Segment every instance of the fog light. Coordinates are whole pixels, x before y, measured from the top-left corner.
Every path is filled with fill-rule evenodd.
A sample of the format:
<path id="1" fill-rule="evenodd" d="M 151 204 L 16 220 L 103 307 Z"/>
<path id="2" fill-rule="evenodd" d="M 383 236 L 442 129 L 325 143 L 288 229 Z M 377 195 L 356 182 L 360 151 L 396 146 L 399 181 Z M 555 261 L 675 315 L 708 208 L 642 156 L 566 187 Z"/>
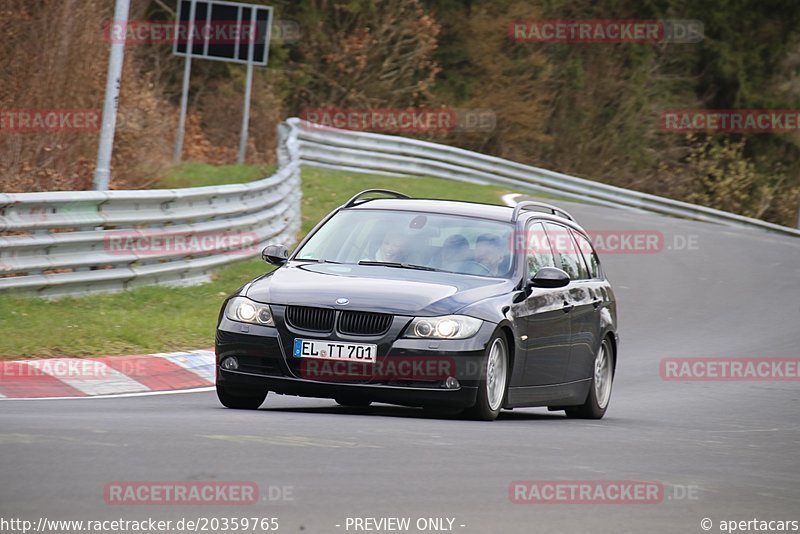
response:
<path id="1" fill-rule="evenodd" d="M 454 377 L 450 376 L 445 380 L 444 387 L 447 389 L 457 389 L 461 386 L 460 385 L 459 381 Z"/>
<path id="2" fill-rule="evenodd" d="M 239 366 L 238 361 L 236 357 L 227 357 L 222 361 L 221 366 L 224 370 L 237 370 Z"/>

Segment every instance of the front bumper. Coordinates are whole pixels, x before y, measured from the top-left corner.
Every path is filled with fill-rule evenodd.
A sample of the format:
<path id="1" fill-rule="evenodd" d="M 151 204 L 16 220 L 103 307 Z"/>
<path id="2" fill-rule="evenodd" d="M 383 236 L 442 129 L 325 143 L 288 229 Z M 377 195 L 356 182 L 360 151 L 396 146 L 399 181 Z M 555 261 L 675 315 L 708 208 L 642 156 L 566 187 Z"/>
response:
<path id="1" fill-rule="evenodd" d="M 244 391 L 260 389 L 265 389 L 279 394 L 306 397 L 364 400 L 409 406 L 434 406 L 464 408 L 474 405 L 477 393 L 477 387 L 461 386 L 458 390 L 453 390 L 386 385 L 348 384 L 314 381 L 287 377 L 270 377 L 235 371 L 219 370 L 217 378 L 218 386 Z"/>
<path id="2" fill-rule="evenodd" d="M 423 362 L 428 359 L 446 363 L 447 375 L 459 380 L 459 387 L 447 389 L 441 375 L 434 377 L 392 377 L 362 378 L 357 380 L 327 379 L 309 379 L 298 371 L 298 359 L 287 353 L 295 337 L 321 339 L 326 337 L 287 329 L 244 324 L 231 321 L 223 316 L 217 329 L 216 346 L 217 385 L 233 391 L 268 390 L 279 394 L 353 400 L 366 400 L 412 406 L 469 407 L 475 403 L 481 371 L 485 362 L 485 348 L 496 326 L 486 322 L 474 337 L 463 340 L 438 340 L 396 339 L 402 327 L 392 329 L 382 338 L 345 338 L 334 335 L 332 339 L 357 343 L 375 343 L 379 346 L 378 362 L 383 368 L 395 362 L 408 361 Z M 234 371 L 220 368 L 220 362 L 230 356 L 236 356 L 240 367 Z M 401 323 L 412 318 L 397 318 Z"/>

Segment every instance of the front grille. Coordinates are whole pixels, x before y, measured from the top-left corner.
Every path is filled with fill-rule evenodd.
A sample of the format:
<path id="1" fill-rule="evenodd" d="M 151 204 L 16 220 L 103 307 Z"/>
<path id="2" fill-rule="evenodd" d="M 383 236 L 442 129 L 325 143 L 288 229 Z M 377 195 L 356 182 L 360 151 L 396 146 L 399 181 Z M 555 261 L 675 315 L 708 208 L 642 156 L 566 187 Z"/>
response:
<path id="1" fill-rule="evenodd" d="M 333 329 L 335 315 L 335 311 L 330 309 L 294 306 L 288 306 L 286 312 L 286 320 L 289 325 L 295 328 L 309 331 L 322 332 L 331 332 Z"/>
<path id="2" fill-rule="evenodd" d="M 387 332 L 391 325 L 393 317 L 392 315 L 376 313 L 352 311 L 343 311 L 339 318 L 338 327 L 338 331 L 343 334 L 350 335 L 381 335 Z"/>

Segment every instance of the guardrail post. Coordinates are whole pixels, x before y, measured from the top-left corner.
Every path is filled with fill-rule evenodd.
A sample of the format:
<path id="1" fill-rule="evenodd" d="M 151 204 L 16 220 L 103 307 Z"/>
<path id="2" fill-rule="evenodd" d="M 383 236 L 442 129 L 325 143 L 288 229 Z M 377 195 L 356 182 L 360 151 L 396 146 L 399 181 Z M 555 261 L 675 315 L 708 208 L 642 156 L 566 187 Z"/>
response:
<path id="1" fill-rule="evenodd" d="M 278 125 L 277 130 L 278 143 L 277 148 L 277 159 L 279 168 L 283 168 L 287 166 L 291 163 L 291 157 L 288 148 L 288 141 L 291 129 L 291 128 L 287 123 L 283 122 Z"/>

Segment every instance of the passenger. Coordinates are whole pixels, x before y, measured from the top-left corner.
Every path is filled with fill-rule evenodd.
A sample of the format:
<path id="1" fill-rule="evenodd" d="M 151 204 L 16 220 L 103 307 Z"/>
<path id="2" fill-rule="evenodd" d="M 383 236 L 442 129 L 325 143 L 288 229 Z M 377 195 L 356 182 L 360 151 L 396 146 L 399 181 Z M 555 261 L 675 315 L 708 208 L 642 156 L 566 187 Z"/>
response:
<path id="1" fill-rule="evenodd" d="M 470 253 L 469 241 L 461 234 L 452 234 L 443 243 L 441 254 L 441 265 L 447 270 L 458 270 L 460 264 L 469 259 Z"/>

